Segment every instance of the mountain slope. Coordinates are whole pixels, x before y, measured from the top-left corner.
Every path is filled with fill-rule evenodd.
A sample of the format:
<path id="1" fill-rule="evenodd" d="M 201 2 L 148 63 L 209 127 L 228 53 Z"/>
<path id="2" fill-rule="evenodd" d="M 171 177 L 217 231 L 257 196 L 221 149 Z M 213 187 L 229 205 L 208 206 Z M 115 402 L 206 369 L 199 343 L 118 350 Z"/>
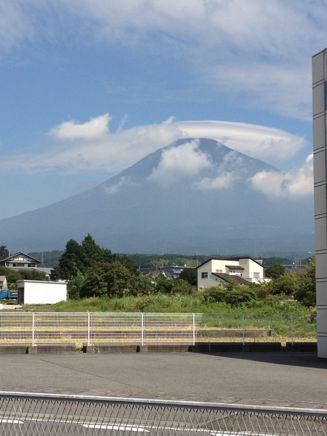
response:
<path id="1" fill-rule="evenodd" d="M 136 164 L 91 190 L 43 208 L 0 221 L 0 242 L 13 249 L 30 251 L 61 248 L 69 238 L 79 239 L 89 232 L 102 244 L 120 252 L 182 252 L 186 253 L 205 252 L 279 252 L 305 250 L 312 245 L 312 207 L 311 200 L 270 199 L 251 188 L 249 178 L 258 172 L 276 170 L 262 161 L 256 160 L 229 148 L 218 142 L 202 138 L 195 138 L 178 141 L 147 156 Z"/>

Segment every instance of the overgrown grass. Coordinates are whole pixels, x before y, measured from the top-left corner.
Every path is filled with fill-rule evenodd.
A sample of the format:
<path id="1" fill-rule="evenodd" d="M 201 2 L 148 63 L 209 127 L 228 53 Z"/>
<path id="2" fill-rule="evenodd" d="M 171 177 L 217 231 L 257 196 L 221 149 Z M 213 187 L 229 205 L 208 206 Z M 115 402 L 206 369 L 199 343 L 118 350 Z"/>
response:
<path id="1" fill-rule="evenodd" d="M 154 295 L 134 297 L 130 296 L 119 298 L 90 298 L 63 302 L 53 305 L 24 306 L 23 310 L 34 311 L 82 312 L 86 311 L 95 312 L 145 312 L 168 313 L 190 313 L 203 314 L 198 319 L 199 324 L 205 327 L 236 328 L 264 328 L 270 331 L 273 336 L 279 335 L 286 337 L 314 337 L 316 333 L 315 313 L 312 308 L 307 308 L 296 302 L 279 301 L 277 300 L 270 304 L 261 303 L 253 307 L 240 306 L 234 307 L 224 303 L 207 303 L 199 294 L 188 296 L 158 294 Z"/>

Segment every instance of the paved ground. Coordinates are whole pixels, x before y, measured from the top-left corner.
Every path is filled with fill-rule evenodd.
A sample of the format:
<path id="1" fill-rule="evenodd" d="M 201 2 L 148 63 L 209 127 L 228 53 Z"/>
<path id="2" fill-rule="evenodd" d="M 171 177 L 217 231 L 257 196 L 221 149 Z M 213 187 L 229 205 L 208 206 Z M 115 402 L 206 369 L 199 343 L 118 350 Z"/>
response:
<path id="1" fill-rule="evenodd" d="M 80 354 L 63 355 L 0 355 L 0 390 L 17 391 L 117 396 L 130 397 L 221 402 L 317 408 L 327 408 L 327 361 L 318 360 L 313 353 L 228 353 L 212 355 L 189 353 L 166 353 Z"/>

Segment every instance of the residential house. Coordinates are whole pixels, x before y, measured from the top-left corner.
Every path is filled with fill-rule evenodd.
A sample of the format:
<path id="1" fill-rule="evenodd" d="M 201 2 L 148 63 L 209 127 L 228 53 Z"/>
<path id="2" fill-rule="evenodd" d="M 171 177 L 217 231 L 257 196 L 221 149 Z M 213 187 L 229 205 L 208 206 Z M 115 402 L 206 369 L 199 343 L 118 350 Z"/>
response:
<path id="1" fill-rule="evenodd" d="M 261 261 L 249 258 L 238 258 L 222 259 L 210 258 L 197 267 L 197 277 L 198 289 L 213 287 L 222 284 L 232 284 L 239 283 L 237 284 L 259 283 L 265 281 L 264 274 L 264 269 Z"/>
<path id="2" fill-rule="evenodd" d="M 12 255 L 11 255 L 4 259 L 0 260 L 0 265 L 3 265 L 8 268 L 17 269 L 15 270 L 24 269 L 28 269 L 32 268 L 36 269 L 40 263 L 40 261 L 34 258 L 33 257 L 22 252 L 19 252 Z"/>

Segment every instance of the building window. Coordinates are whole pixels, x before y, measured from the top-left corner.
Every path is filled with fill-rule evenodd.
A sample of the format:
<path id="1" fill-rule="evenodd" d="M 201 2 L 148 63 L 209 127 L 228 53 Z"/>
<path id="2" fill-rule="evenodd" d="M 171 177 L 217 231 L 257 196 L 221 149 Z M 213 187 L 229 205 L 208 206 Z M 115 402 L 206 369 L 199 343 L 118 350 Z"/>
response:
<path id="1" fill-rule="evenodd" d="M 201 278 L 208 278 L 208 272 L 202 272 L 201 274 Z"/>
<path id="2" fill-rule="evenodd" d="M 255 279 L 259 279 L 260 277 L 260 273 L 259 272 L 255 272 L 254 271 L 253 276 Z"/>

